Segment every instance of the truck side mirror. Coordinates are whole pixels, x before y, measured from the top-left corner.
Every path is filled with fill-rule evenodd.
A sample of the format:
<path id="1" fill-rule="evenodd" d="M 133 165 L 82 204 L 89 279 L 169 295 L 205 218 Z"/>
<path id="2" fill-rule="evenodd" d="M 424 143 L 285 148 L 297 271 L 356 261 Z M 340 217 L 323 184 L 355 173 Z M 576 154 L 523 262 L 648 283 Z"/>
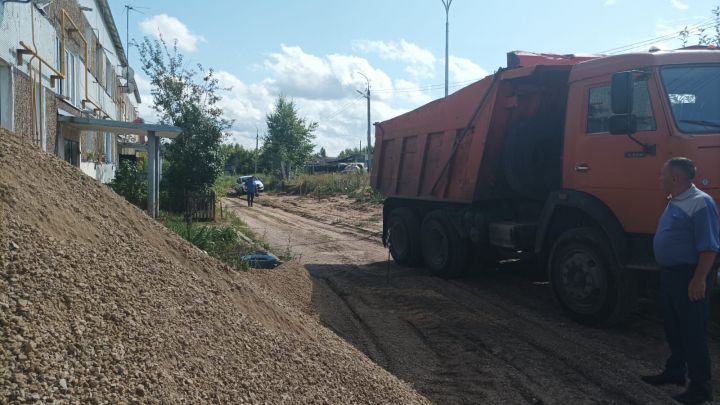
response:
<path id="1" fill-rule="evenodd" d="M 629 135 L 634 134 L 637 130 L 637 120 L 635 115 L 631 114 L 619 114 L 610 116 L 608 122 L 608 131 L 613 135 Z"/>
<path id="2" fill-rule="evenodd" d="M 631 114 L 633 109 L 633 82 L 634 80 L 632 72 L 626 71 L 628 72 L 622 72 L 614 73 L 612 77 L 611 92 L 611 108 L 613 114 L 620 114 L 624 115 Z"/>

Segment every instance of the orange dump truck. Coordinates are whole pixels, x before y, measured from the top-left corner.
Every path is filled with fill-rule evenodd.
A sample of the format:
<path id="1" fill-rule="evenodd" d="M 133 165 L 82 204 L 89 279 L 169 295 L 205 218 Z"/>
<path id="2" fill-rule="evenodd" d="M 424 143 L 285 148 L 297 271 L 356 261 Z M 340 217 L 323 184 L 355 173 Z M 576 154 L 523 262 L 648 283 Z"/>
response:
<path id="1" fill-rule="evenodd" d="M 661 167 L 668 158 L 681 155 L 693 159 L 698 167 L 696 185 L 720 201 L 720 50 L 705 48 L 599 57 L 582 57 L 519 53 L 508 53 L 508 67 L 451 95 L 377 125 L 371 185 L 384 196 L 384 239 L 398 265 L 427 267 L 432 274 L 442 277 L 457 277 L 467 270 L 511 258 L 530 258 L 547 274 L 558 301 L 572 318 L 588 324 L 608 324 L 621 320 L 635 303 L 638 286 L 656 266 L 652 252 L 652 236 L 667 199 L 658 180 Z"/>

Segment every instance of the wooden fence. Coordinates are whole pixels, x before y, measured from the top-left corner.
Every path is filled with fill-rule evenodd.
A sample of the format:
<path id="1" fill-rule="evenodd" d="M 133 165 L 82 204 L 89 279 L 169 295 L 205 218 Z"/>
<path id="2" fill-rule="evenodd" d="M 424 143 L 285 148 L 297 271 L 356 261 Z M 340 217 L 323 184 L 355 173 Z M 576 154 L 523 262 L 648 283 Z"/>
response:
<path id="1" fill-rule="evenodd" d="M 216 197 L 214 191 L 207 194 L 193 193 L 187 193 L 185 197 L 185 219 L 193 221 L 215 221 L 215 208 Z"/>

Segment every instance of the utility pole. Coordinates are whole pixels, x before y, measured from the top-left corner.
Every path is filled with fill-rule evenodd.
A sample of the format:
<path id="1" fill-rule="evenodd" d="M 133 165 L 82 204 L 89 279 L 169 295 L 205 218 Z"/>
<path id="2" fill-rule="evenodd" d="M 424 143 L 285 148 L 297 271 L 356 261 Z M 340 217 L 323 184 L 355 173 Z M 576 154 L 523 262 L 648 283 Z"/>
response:
<path id="1" fill-rule="evenodd" d="M 366 155 L 368 170 L 370 170 L 372 157 L 371 148 L 371 101 L 370 82 L 369 78 L 365 75 L 359 72 L 356 72 L 365 78 L 367 83 L 366 89 L 365 93 L 359 90 L 355 90 L 360 94 L 367 99 L 367 148 Z"/>
<path id="2" fill-rule="evenodd" d="M 259 139 L 259 130 L 257 126 L 256 127 L 256 146 L 254 160 L 254 174 L 257 174 L 258 151 Z"/>
<path id="3" fill-rule="evenodd" d="M 441 0 L 445 8 L 446 14 L 446 33 L 445 56 L 445 97 L 449 96 L 448 95 L 449 81 L 449 11 L 452 1 L 453 0 Z"/>

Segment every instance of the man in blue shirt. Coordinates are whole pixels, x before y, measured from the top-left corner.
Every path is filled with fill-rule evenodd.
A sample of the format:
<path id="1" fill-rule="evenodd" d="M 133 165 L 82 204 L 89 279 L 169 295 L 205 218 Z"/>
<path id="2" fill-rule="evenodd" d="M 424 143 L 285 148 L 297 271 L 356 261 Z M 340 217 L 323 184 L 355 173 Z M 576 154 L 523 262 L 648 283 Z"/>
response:
<path id="1" fill-rule="evenodd" d="M 248 206 L 251 207 L 253 206 L 254 199 L 256 192 L 256 188 L 255 177 L 251 176 L 245 180 L 245 190 L 247 194 L 247 198 Z"/>
<path id="2" fill-rule="evenodd" d="M 712 400 L 711 366 L 706 337 L 706 326 L 709 314 L 708 293 L 713 283 L 716 254 L 720 249 L 720 229 L 717 206 L 711 197 L 694 186 L 692 182 L 696 172 L 695 164 L 687 158 L 673 158 L 666 162 L 661 172 L 661 179 L 665 193 L 670 194 L 670 200 L 659 222 L 654 239 L 654 249 L 655 259 L 661 267 L 661 292 L 666 336 L 671 354 L 665 365 L 665 370 L 659 375 L 642 377 L 644 381 L 653 385 L 673 384 L 684 386 L 686 381 L 686 371 L 690 381 L 687 391 L 673 398 L 679 402 L 687 404 L 699 404 Z"/>

